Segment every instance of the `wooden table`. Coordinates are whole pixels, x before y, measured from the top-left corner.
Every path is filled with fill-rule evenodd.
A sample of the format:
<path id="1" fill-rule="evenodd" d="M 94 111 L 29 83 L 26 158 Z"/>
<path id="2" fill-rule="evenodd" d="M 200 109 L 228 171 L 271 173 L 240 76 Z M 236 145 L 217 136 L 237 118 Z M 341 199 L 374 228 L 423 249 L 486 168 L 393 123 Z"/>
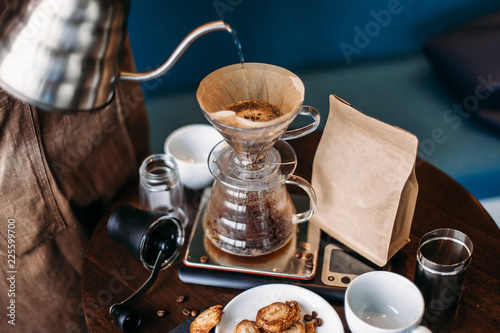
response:
<path id="1" fill-rule="evenodd" d="M 500 230 L 478 201 L 455 181 L 425 161 L 419 160 L 415 169 L 419 184 L 419 193 L 411 233 L 411 241 L 395 257 L 392 270 L 413 280 L 416 263 L 416 251 L 419 240 L 426 232 L 439 228 L 446 227 L 460 230 L 470 237 L 474 245 L 473 260 L 468 270 L 465 287 L 459 306 L 455 310 L 439 313 L 426 311 L 423 322 L 435 332 L 496 332 L 500 326 L 499 258 Z M 82 294 L 85 316 L 90 332 L 119 332 L 109 312 L 110 305 L 123 300 L 137 290 L 151 273 L 131 256 L 121 245 L 109 238 L 106 229 L 107 220 L 112 210 L 121 204 L 128 203 L 139 206 L 137 186 L 130 186 L 116 199 L 109 212 L 98 225 L 91 239 L 84 262 L 82 282 Z M 161 272 L 155 285 L 133 305 L 142 313 L 145 321 L 138 332 L 167 332 L 188 319 L 183 313 L 183 309 L 198 310 L 217 304 L 224 306 L 242 290 L 186 284 L 180 281 L 178 275 L 180 264 L 180 257 L 173 266 Z M 291 141 L 298 157 L 296 174 L 310 180 L 312 161 L 321 133 L 316 132 L 303 138 Z M 192 222 L 201 192 L 187 192 Z M 347 333 L 343 304 L 332 303 L 341 318 Z M 157 310 L 165 310 L 165 316 L 157 317 Z M 185 302 L 177 303 L 176 297 L 185 296 Z M 191 232 L 188 226 L 187 235 Z"/>

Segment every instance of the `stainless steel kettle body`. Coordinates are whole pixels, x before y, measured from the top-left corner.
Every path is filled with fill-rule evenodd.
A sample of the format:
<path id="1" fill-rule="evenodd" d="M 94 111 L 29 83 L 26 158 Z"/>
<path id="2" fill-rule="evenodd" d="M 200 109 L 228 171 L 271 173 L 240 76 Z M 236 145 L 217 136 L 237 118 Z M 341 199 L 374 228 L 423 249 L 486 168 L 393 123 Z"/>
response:
<path id="1" fill-rule="evenodd" d="M 0 25 L 0 81 L 5 90 L 13 95 L 30 103 L 52 110 L 90 110 L 100 108 L 106 105 L 112 100 L 114 90 L 119 79 L 120 57 L 126 33 L 127 18 L 130 5 L 128 0 L 110 1 L 100 0 L 31 0 L 20 1 L 8 10 Z"/>

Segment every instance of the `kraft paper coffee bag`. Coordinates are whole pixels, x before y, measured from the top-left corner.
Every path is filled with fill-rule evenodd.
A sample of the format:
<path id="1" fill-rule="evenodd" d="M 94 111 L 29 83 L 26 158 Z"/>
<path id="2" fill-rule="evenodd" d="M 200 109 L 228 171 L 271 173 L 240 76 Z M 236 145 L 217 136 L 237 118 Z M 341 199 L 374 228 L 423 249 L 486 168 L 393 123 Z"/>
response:
<path id="1" fill-rule="evenodd" d="M 318 198 L 317 208 L 311 221 L 317 224 L 328 234 L 379 266 L 384 266 L 394 254 L 408 242 L 418 191 L 418 185 L 415 174 L 415 168 L 418 140 L 413 134 L 365 115 L 337 96 L 331 95 L 329 116 L 313 162 L 312 184 Z"/>

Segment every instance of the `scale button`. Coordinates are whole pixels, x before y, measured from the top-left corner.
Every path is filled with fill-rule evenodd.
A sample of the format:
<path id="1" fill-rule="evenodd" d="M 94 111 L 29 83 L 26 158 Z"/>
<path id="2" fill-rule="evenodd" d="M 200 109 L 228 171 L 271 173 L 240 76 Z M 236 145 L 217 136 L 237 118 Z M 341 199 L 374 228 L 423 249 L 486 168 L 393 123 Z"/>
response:
<path id="1" fill-rule="evenodd" d="M 335 277 L 334 279 L 334 276 L 328 276 L 328 280 L 330 281 L 334 281 Z"/>
<path id="2" fill-rule="evenodd" d="M 343 277 L 342 277 L 341 281 L 343 282 L 341 283 L 348 284 L 352 281 L 351 280 L 349 277 L 345 276 Z"/>

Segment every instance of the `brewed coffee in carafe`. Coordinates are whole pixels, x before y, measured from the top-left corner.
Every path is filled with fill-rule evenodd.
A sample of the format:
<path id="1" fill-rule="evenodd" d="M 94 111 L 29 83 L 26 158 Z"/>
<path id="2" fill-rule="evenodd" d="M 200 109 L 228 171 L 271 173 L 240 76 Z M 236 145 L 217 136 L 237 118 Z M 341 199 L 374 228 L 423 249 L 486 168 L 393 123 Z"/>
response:
<path id="1" fill-rule="evenodd" d="M 219 248 L 230 253 L 247 256 L 263 255 L 277 250 L 287 243 L 293 235 L 296 223 L 304 221 L 311 217 L 314 211 L 315 197 L 312 187 L 303 179 L 293 175 L 297 161 L 294 150 L 285 142 L 280 140 L 296 138 L 312 132 L 319 123 L 319 114 L 314 108 L 302 106 L 305 88 L 299 78 L 292 73 L 280 67 L 256 63 L 248 63 L 243 67 L 239 64 L 222 68 L 207 76 L 201 83 L 197 93 L 197 99 L 205 116 L 226 140 L 214 148 L 209 158 L 210 170 L 216 179 L 202 219 L 206 237 Z M 299 186 L 308 194 L 311 200 L 309 211 L 297 214 L 286 187 L 287 184 Z M 298 114 L 313 117 L 314 123 L 294 131 L 285 131 Z"/>

